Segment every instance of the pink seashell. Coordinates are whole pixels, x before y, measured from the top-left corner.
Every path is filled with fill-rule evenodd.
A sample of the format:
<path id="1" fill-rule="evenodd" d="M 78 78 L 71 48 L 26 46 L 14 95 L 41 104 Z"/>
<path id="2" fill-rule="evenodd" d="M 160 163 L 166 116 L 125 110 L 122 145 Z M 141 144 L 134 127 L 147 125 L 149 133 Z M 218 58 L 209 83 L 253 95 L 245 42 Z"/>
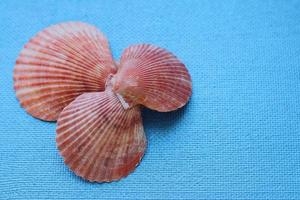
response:
<path id="1" fill-rule="evenodd" d="M 29 114 L 40 119 L 50 121 L 58 120 L 57 125 L 57 146 L 65 162 L 75 174 L 92 182 L 110 182 L 126 176 L 135 169 L 144 155 L 146 144 L 146 138 L 143 128 L 139 104 L 155 110 L 164 112 L 175 110 L 185 105 L 191 96 L 191 78 L 186 68 L 173 54 L 162 48 L 147 44 L 143 44 L 131 46 L 124 51 L 119 64 L 114 62 L 105 36 L 92 25 L 79 22 L 68 22 L 49 27 L 40 32 L 27 43 L 21 52 L 14 69 L 14 86 L 17 98 Z"/>
<path id="2" fill-rule="evenodd" d="M 131 105 L 141 104 L 151 109 L 163 112 L 175 110 L 185 105 L 191 95 L 191 78 L 186 68 L 173 54 L 162 48 L 147 44 L 141 44 L 128 47 L 123 53 L 120 61 L 120 65 L 117 73 L 114 79 L 114 83 L 113 90 L 122 97 L 129 106 Z"/>
<path id="3" fill-rule="evenodd" d="M 146 146 L 146 138 L 144 133 L 140 111 L 138 105 L 128 110 L 124 110 L 121 104 L 113 92 L 109 88 L 104 92 L 87 93 L 78 97 L 62 111 L 58 119 L 57 134 L 57 145 L 61 155 L 63 156 L 65 162 L 70 168 L 74 172 L 79 176 L 90 181 L 105 182 L 114 181 L 126 176 L 133 171 L 143 157 Z"/>
<path id="4" fill-rule="evenodd" d="M 103 91 L 106 77 L 111 73 L 115 73 L 116 71 L 108 43 L 104 35 L 95 27 L 91 25 L 79 22 L 68 22 L 51 26 L 40 32 L 27 43 L 17 59 L 14 71 L 14 87 L 16 91 L 16 95 L 22 105 L 28 113 L 35 117 L 43 120 L 52 121 L 57 120 L 58 116 L 62 109 L 75 99 L 78 96 L 86 92 Z"/>

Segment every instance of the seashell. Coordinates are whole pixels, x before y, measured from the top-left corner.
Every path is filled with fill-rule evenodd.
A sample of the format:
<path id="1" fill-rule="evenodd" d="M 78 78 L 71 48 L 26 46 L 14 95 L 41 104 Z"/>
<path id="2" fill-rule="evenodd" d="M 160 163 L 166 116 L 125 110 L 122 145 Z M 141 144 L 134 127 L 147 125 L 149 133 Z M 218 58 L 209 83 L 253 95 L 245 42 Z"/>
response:
<path id="1" fill-rule="evenodd" d="M 105 80 L 108 74 L 115 73 L 116 71 L 108 43 L 104 35 L 95 27 L 91 25 L 79 22 L 68 22 L 51 26 L 41 31 L 29 41 L 21 52 L 16 62 L 14 70 L 14 86 L 17 98 L 28 113 L 37 118 L 48 121 L 53 121 L 57 120 L 59 113 L 71 102 L 78 96 L 86 92 L 103 91 L 105 87 Z"/>
<path id="2" fill-rule="evenodd" d="M 147 44 L 140 44 L 138 45 L 131 46 L 125 49 L 120 60 L 120 63 L 118 71 L 113 80 L 113 91 L 117 93 L 125 103 L 123 103 L 125 108 L 138 104 L 141 104 L 151 109 L 163 112 L 175 110 L 185 105 L 191 95 L 191 78 L 184 64 L 178 60 L 175 55 L 162 48 Z"/>
<path id="3" fill-rule="evenodd" d="M 126 176 L 133 171 L 143 157 L 146 146 L 146 138 L 144 133 L 140 111 L 139 107 L 137 106 L 124 110 L 118 99 L 112 91 L 108 88 L 105 92 L 101 92 L 85 93 L 78 97 L 62 111 L 58 119 L 57 134 L 56 140 L 58 148 L 65 162 L 73 172 L 77 175 L 92 182 L 108 182 L 116 180 Z"/>
<path id="4" fill-rule="evenodd" d="M 119 64 L 114 62 L 109 48 L 107 39 L 97 28 L 91 25 L 79 22 L 68 22 L 51 26 L 41 31 L 27 43 L 17 59 L 14 71 L 14 86 L 17 98 L 28 113 L 37 118 L 49 121 L 57 121 L 56 140 L 57 146 L 64 161 L 75 174 L 91 182 L 107 182 L 114 181 L 126 176 L 135 169 L 143 157 L 147 144 L 141 117 L 140 104 L 154 110 L 165 112 L 175 110 L 185 105 L 191 96 L 191 78 L 184 64 L 173 54 L 162 48 L 147 44 L 142 44 L 131 46 L 124 50 Z"/>

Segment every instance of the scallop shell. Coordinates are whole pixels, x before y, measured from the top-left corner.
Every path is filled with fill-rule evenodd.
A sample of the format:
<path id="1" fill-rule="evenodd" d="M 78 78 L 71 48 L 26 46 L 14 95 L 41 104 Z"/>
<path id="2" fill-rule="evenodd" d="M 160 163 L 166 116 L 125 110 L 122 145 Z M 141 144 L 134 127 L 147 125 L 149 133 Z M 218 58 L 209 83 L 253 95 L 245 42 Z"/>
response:
<path id="1" fill-rule="evenodd" d="M 37 118 L 49 121 L 57 120 L 57 146 L 65 162 L 75 174 L 91 182 L 110 182 L 126 176 L 135 169 L 143 157 L 146 147 L 146 137 L 143 128 L 139 104 L 155 110 L 165 112 L 175 110 L 185 105 L 191 95 L 191 78 L 185 66 L 173 54 L 162 48 L 147 44 L 134 45 L 124 50 L 118 68 L 112 58 L 108 43 L 104 35 L 94 26 L 79 22 L 66 22 L 49 27 L 40 32 L 27 43 L 17 59 L 14 71 L 14 86 L 17 98 L 28 113 Z"/>
<path id="2" fill-rule="evenodd" d="M 162 48 L 147 44 L 132 45 L 123 52 L 120 62 L 120 67 L 114 79 L 114 83 L 113 90 L 119 95 L 130 105 L 141 104 L 151 109 L 163 112 L 175 110 L 185 105 L 191 95 L 191 78 L 184 64 L 180 62 L 176 56 Z"/>
<path id="3" fill-rule="evenodd" d="M 117 180 L 128 175 L 138 165 L 144 154 L 146 146 L 146 138 L 144 133 L 140 111 L 139 107 L 137 106 L 125 111 L 117 98 L 111 91 L 107 90 L 105 92 L 87 93 L 80 96 L 63 110 L 58 119 L 57 136 L 57 145 L 61 155 L 63 156 L 65 162 L 70 168 L 77 175 L 92 182 L 108 182 Z"/>
<path id="4" fill-rule="evenodd" d="M 52 121 L 57 120 L 59 114 L 65 106 L 66 106 L 78 96 L 86 92 L 103 91 L 105 84 L 105 80 L 108 74 L 116 72 L 114 64 L 109 48 L 108 42 L 103 34 L 95 27 L 91 25 L 79 22 L 68 22 L 51 26 L 41 31 L 27 43 L 17 59 L 14 71 L 14 87 L 16 91 L 16 95 L 22 105 L 28 113 L 35 117 L 43 120 Z"/>

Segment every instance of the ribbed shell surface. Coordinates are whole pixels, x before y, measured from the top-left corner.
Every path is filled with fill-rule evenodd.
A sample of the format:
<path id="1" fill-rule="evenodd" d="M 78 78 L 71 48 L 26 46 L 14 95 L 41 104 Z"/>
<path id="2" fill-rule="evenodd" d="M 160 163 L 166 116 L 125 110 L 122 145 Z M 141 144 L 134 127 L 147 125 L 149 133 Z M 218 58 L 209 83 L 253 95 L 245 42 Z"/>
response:
<path id="1" fill-rule="evenodd" d="M 174 55 L 165 49 L 148 44 L 132 45 L 125 49 L 120 60 L 120 68 L 116 76 L 115 87 L 115 91 L 119 93 L 130 102 L 135 101 L 136 104 L 142 104 L 148 108 L 163 112 L 175 110 L 185 105 L 191 95 L 191 78 L 184 64 Z"/>
<path id="2" fill-rule="evenodd" d="M 134 107 L 128 110 L 124 110 L 121 104 L 113 92 L 107 90 L 106 92 L 87 93 L 80 96 L 63 110 L 58 119 L 57 134 L 57 142 L 58 148 L 66 164 L 79 176 L 90 181 L 105 182 L 116 180 L 128 175 L 137 166 L 144 154 L 146 146 L 146 138 L 144 133 L 140 111 L 139 107 Z"/>
<path id="3" fill-rule="evenodd" d="M 28 113 L 37 118 L 49 121 L 55 121 L 62 109 L 77 97 L 85 92 L 104 91 L 106 77 L 111 73 L 115 73 L 116 71 L 107 40 L 103 34 L 95 27 L 91 25 L 79 22 L 68 22 L 51 26 L 41 31 L 35 36 L 25 45 L 18 58 L 14 70 L 14 86 L 17 98 Z"/>

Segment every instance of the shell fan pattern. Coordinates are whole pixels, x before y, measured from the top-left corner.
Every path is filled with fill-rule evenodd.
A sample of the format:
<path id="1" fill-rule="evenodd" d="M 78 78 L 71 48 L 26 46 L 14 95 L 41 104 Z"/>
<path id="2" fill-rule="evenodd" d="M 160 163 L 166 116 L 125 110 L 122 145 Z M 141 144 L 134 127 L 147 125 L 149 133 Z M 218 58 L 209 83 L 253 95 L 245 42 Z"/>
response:
<path id="1" fill-rule="evenodd" d="M 147 144 L 142 122 L 141 111 L 142 106 L 161 112 L 173 111 L 185 105 L 191 96 L 191 78 L 184 64 L 174 55 L 165 49 L 149 44 L 143 44 L 133 45 L 125 49 L 119 62 L 114 61 L 106 38 L 96 27 L 82 22 L 66 22 L 48 27 L 37 34 L 25 45 L 17 59 L 14 71 L 14 88 L 18 99 L 22 107 L 33 117 L 46 121 L 57 121 L 56 138 L 57 146 L 64 161 L 75 174 L 91 182 L 109 182 L 121 179 L 134 170 L 143 157 Z"/>

